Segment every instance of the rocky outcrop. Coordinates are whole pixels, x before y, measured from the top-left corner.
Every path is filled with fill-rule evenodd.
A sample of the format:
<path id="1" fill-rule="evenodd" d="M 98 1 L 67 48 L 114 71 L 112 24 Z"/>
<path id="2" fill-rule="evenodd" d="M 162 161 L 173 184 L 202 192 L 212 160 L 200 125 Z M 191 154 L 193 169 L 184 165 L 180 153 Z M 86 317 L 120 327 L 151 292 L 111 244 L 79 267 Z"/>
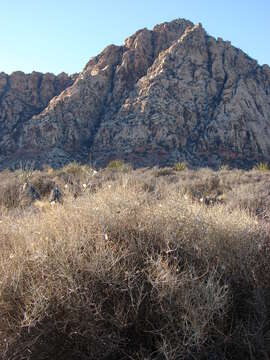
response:
<path id="1" fill-rule="evenodd" d="M 64 73 L 62 73 L 57 76 L 50 73 L 43 74 L 38 72 L 33 72 L 29 75 L 19 71 L 8 75 L 4 73 L 0 73 L 0 159 L 4 159 L 9 154 L 18 150 L 18 143 L 24 123 L 35 115 L 40 113 L 48 104 L 51 99 L 62 92 L 64 89 L 73 84 L 75 76 L 71 77 Z"/>
<path id="2" fill-rule="evenodd" d="M 223 162 L 244 165 L 259 161 L 270 161 L 270 69 L 267 65 L 261 66 L 243 52 L 221 39 L 215 39 L 207 34 L 200 24 L 194 25 L 188 21 L 181 19 L 159 25 L 152 30 L 142 29 L 126 40 L 123 46 L 109 46 L 99 55 L 91 59 L 76 79 L 74 83 L 52 99 L 42 112 L 38 111 L 24 118 L 16 134 L 17 145 L 11 144 L 2 160 L 3 165 L 16 162 L 20 159 L 32 159 L 39 165 L 48 163 L 57 166 L 74 159 L 92 162 L 102 166 L 112 159 L 122 158 L 138 166 L 158 164 L 163 165 L 185 160 L 194 165 L 205 165 L 216 166 Z M 3 142 L 1 137 L 0 142 L 1 150 Z M 10 149 L 16 150 L 12 155 Z"/>

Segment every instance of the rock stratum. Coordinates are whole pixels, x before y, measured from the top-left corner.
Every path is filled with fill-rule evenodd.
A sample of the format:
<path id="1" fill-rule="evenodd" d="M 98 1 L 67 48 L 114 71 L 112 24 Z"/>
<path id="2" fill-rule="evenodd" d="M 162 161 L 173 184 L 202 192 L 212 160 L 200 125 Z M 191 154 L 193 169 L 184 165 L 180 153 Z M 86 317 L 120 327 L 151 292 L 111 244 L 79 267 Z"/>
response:
<path id="1" fill-rule="evenodd" d="M 261 161 L 270 161 L 270 68 L 266 65 L 261 66 L 242 51 L 226 41 L 209 36 L 200 23 L 196 25 L 182 18 L 155 26 L 152 31 L 145 29 L 140 30 L 126 40 L 123 46 L 110 45 L 100 54 L 89 61 L 81 73 L 76 76 L 58 75 L 33 73 L 29 75 L 15 73 L 10 76 L 1 73 L 0 81 L 0 165 L 4 167 L 16 164 L 20 161 L 33 161 L 38 166 L 46 165 L 59 166 L 73 160 L 89 162 L 104 167 L 111 159 L 123 159 L 136 166 L 167 165 L 180 161 L 185 161 L 194 166 L 216 166 L 226 163 L 244 166 Z"/>

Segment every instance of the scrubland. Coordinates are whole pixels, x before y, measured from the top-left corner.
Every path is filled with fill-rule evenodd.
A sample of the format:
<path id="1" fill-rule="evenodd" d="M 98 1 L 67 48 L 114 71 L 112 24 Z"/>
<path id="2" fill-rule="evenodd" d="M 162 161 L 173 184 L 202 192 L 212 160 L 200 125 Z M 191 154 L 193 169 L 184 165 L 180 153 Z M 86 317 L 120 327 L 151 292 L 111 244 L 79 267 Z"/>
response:
<path id="1" fill-rule="evenodd" d="M 270 170 L 261 168 L 248 171 L 225 168 L 215 171 L 209 169 L 189 170 L 182 166 L 173 168 L 133 169 L 120 162 L 114 162 L 105 169 L 96 172 L 90 167 L 71 164 L 60 170 L 46 169 L 42 171 L 18 170 L 13 172 L 5 171 L 0 174 L 0 353 L 3 360 L 31 360 L 132 359 L 136 360 L 217 359 L 270 359 L 270 234 L 269 230 Z M 49 201 L 50 192 L 57 185 L 62 193 L 61 202 Z M 26 191 L 26 182 L 39 194 L 38 198 Z"/>

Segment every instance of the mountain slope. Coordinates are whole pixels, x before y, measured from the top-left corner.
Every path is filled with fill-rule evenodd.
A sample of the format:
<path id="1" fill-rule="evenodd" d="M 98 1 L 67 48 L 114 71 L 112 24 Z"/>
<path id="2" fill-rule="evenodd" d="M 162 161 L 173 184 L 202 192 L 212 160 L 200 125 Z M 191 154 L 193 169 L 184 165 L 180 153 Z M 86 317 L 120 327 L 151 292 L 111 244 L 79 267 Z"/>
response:
<path id="1" fill-rule="evenodd" d="M 104 165 L 113 158 L 122 158 L 138 166 L 159 164 L 163 165 L 185 160 L 194 165 L 206 165 L 214 166 L 226 162 L 244 165 L 258 161 L 270 161 L 270 69 L 267 65 L 259 66 L 257 62 L 229 43 L 209 36 L 201 26 L 179 18 L 171 23 L 166 23 L 156 26 L 152 31 L 142 29 L 126 40 L 124 46 L 109 46 L 97 57 L 92 58 L 73 83 L 51 100 L 46 108 L 41 112 L 24 121 L 17 136 L 17 147 L 15 153 L 7 153 L 0 157 L 3 166 L 26 159 L 33 160 L 39 165 L 48 163 L 57 166 L 73 159 L 84 161 L 90 160 L 98 165 Z"/>
<path id="2" fill-rule="evenodd" d="M 62 92 L 64 89 L 73 84 L 75 76 L 71 77 L 64 73 L 62 73 L 57 76 L 50 73 L 43 74 L 38 72 L 34 72 L 29 75 L 19 71 L 8 75 L 4 73 L 0 73 L 0 159 L 17 150 L 18 150 L 18 142 L 24 123 L 35 115 L 40 113 L 48 104 L 51 99 Z"/>

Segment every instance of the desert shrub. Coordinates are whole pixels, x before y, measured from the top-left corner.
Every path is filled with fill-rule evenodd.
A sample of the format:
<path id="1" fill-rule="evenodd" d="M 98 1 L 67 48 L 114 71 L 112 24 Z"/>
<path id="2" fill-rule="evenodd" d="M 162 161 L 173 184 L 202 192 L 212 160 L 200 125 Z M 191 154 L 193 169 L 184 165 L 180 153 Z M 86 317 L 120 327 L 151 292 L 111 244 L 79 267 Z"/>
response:
<path id="1" fill-rule="evenodd" d="M 30 182 L 32 178 L 35 171 L 34 170 L 34 164 L 33 164 L 29 162 L 25 162 L 27 163 L 22 163 L 21 162 L 20 167 L 16 172 L 16 174 L 22 184 Z"/>
<path id="2" fill-rule="evenodd" d="M 81 166 L 78 162 L 74 161 L 64 166 L 61 170 L 62 172 L 76 176 L 76 175 L 81 173 L 82 168 Z"/>
<path id="3" fill-rule="evenodd" d="M 187 169 L 187 167 L 186 163 L 182 162 L 179 162 L 174 165 L 174 170 L 178 171 L 182 171 L 186 169 Z"/>
<path id="4" fill-rule="evenodd" d="M 13 179 L 10 181 L 5 183 L 0 186 L 0 205 L 4 207 L 5 208 L 9 209 L 18 207 L 20 204 L 20 198 L 22 185 L 17 179 Z"/>
<path id="5" fill-rule="evenodd" d="M 113 160 L 108 163 L 107 168 L 112 169 L 121 169 L 124 165 L 125 167 L 125 162 L 122 160 L 115 159 L 117 160 Z"/>
<path id="6" fill-rule="evenodd" d="M 261 182 L 257 183 L 243 184 L 234 188 L 226 194 L 227 204 L 232 208 L 239 207 L 245 209 L 253 214 L 257 215 L 261 215 L 265 213 L 265 211 L 269 208 L 270 200 L 270 182 Z"/>
<path id="7" fill-rule="evenodd" d="M 228 164 L 224 164 L 219 167 L 219 171 L 224 172 L 225 171 L 229 171 L 230 170 L 230 166 Z"/>
<path id="8" fill-rule="evenodd" d="M 219 174 L 209 169 L 204 169 L 197 171 L 189 172 L 186 176 L 181 182 L 186 193 L 190 194 L 193 198 L 198 199 L 209 196 L 215 196 L 223 194 L 223 186 L 222 186 Z"/>
<path id="9" fill-rule="evenodd" d="M 130 164 L 125 163 L 123 160 L 115 159 L 117 160 L 113 160 L 108 163 L 107 168 L 108 170 L 115 171 L 127 172 L 131 171 L 132 168 L 131 168 Z"/>
<path id="10" fill-rule="evenodd" d="M 184 196 L 184 191 L 175 184 L 166 184 L 163 178 L 154 177 L 155 187 L 151 192 L 142 188 L 143 180 L 152 179 L 148 173 L 120 174 L 116 181 L 109 181 L 94 193 L 85 193 L 74 202 L 69 197 L 63 206 L 52 206 L 42 213 L 29 210 L 21 213 L 20 217 L 6 215 L 1 219 L 0 244 L 0 352 L 3 359 L 53 359 L 158 358 L 162 359 L 215 358 L 262 358 L 267 351 L 267 338 L 269 331 L 269 306 L 270 302 L 269 281 L 269 232 L 267 227 L 245 211 L 238 208 L 230 209 L 222 204 L 208 208 Z M 208 186 L 215 189 L 217 185 L 214 181 Z M 156 196 L 157 191 L 161 191 L 163 196 Z"/>
<path id="11" fill-rule="evenodd" d="M 260 163 L 256 165 L 255 165 L 254 169 L 256 170 L 263 171 L 269 171 L 270 169 L 268 163 Z"/>
<path id="12" fill-rule="evenodd" d="M 36 176 L 34 176 L 31 182 L 31 183 L 34 187 L 39 193 L 41 197 L 48 196 L 55 185 L 55 181 L 49 176 L 45 174 L 39 174 Z"/>
<path id="13" fill-rule="evenodd" d="M 56 172 L 55 177 L 56 182 L 60 184 L 62 188 L 65 188 L 66 192 L 74 197 L 78 197 L 87 190 L 91 189 L 96 188 L 96 176 L 97 171 L 88 165 L 82 165 L 76 162 L 73 162 L 60 169 Z"/>
<path id="14" fill-rule="evenodd" d="M 20 169 L 13 172 L 2 172 L 0 179 L 0 206 L 9 209 L 14 209 L 14 208 L 27 206 L 31 204 L 31 201 L 26 201 L 27 193 L 26 189 L 28 184 L 30 184 L 34 174 L 34 170 L 26 164 L 25 166 L 21 165 Z"/>
<path id="15" fill-rule="evenodd" d="M 66 183 L 80 182 L 83 176 L 84 178 L 85 174 L 85 166 L 79 164 L 79 163 L 75 161 L 73 162 L 68 164 L 62 168 L 58 170 L 56 176 L 63 180 Z"/>
<path id="16" fill-rule="evenodd" d="M 3 173 L 0 179 L 0 204 L 4 207 L 9 209 L 22 207 L 29 206 L 33 203 L 36 198 L 34 195 L 34 193 L 40 197 L 44 197 L 48 196 L 54 186 L 54 182 L 52 178 L 45 172 L 25 170 L 20 169 L 12 173 Z"/>
<path id="17" fill-rule="evenodd" d="M 167 176 L 174 175 L 175 173 L 174 169 L 172 168 L 159 168 L 161 169 L 157 169 L 155 172 L 155 176 L 158 177 L 163 176 Z"/>

